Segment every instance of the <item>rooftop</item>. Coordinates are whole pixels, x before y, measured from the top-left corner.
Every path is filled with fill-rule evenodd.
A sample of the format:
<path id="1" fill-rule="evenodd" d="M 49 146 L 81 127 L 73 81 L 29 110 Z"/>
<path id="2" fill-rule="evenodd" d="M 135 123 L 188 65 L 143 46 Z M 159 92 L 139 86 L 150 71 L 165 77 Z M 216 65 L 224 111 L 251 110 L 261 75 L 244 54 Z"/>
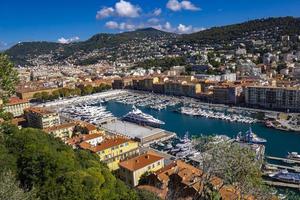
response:
<path id="1" fill-rule="evenodd" d="M 80 147 L 84 149 L 88 149 L 92 151 L 93 152 L 98 152 L 112 147 L 117 146 L 124 143 L 133 141 L 127 138 L 123 137 L 113 137 L 111 138 L 107 138 L 99 144 L 97 146 L 93 146 L 86 142 L 84 142 L 80 143 Z"/>
<path id="2" fill-rule="evenodd" d="M 51 111 L 47 109 L 40 107 L 29 107 L 31 108 L 27 108 L 23 110 L 36 113 L 43 115 L 51 114 L 55 114 L 55 112 L 53 111 Z"/>
<path id="3" fill-rule="evenodd" d="M 144 138 L 160 133 L 164 132 L 164 130 L 158 128 L 154 128 L 150 127 L 142 126 L 132 123 L 124 121 L 116 120 L 114 122 L 110 122 L 106 124 L 105 123 L 102 127 L 106 129 L 110 132 L 128 136 L 128 137 L 133 138 Z"/>
<path id="4" fill-rule="evenodd" d="M 150 151 L 146 153 L 128 160 L 124 161 L 120 163 L 119 162 L 120 167 L 126 168 L 127 169 L 131 171 L 135 171 L 139 169 L 143 168 L 149 165 L 162 159 L 163 159 L 163 157 L 153 152 L 150 152 Z"/>
<path id="5" fill-rule="evenodd" d="M 58 130 L 68 128 L 73 127 L 77 124 L 73 123 L 66 123 L 62 124 L 59 125 L 55 126 L 54 126 L 44 129 L 45 131 L 49 132 Z"/>
<path id="6" fill-rule="evenodd" d="M 27 100 L 21 99 L 17 97 L 11 97 L 8 102 L 7 105 L 13 105 L 25 103 L 29 103 L 29 101 Z"/>

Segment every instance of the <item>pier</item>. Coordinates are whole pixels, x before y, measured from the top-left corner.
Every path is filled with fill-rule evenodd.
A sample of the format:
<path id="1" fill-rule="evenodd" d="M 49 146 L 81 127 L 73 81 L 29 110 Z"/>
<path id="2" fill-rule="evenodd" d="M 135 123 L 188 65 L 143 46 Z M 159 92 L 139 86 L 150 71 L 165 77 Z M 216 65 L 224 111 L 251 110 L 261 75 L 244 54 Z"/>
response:
<path id="1" fill-rule="evenodd" d="M 291 188 L 300 190 L 300 184 L 287 183 L 283 182 L 276 181 L 264 180 L 263 182 L 268 185 L 272 186 L 283 187 Z"/>
<path id="2" fill-rule="evenodd" d="M 266 166 L 275 167 L 279 169 L 284 169 L 291 170 L 297 172 L 299 172 L 300 171 L 300 167 L 293 167 L 282 165 L 272 164 L 268 163 L 267 165 L 266 163 Z"/>
<path id="3" fill-rule="evenodd" d="M 287 163 L 294 164 L 297 163 L 295 164 L 300 164 L 300 160 L 297 160 L 285 158 L 276 157 L 270 156 L 266 156 L 267 159 L 281 161 Z"/>

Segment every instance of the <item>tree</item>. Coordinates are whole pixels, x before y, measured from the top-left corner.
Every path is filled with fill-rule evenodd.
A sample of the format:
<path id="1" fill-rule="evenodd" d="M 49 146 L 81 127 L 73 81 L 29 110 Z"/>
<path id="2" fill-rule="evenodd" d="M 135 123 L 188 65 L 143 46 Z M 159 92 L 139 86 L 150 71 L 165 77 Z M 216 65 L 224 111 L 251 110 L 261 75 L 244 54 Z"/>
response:
<path id="1" fill-rule="evenodd" d="M 215 144 L 206 152 L 206 156 L 203 156 L 202 165 L 200 166 L 208 176 L 215 176 L 219 177 L 223 180 L 225 184 L 228 184 L 236 186 L 242 196 L 251 194 L 255 196 L 260 199 L 270 199 L 270 192 L 267 187 L 263 184 L 262 177 L 260 169 L 260 162 L 256 160 L 256 156 L 254 152 L 250 148 L 246 147 L 242 147 L 236 143 L 220 142 L 222 143 Z"/>
<path id="2" fill-rule="evenodd" d="M 30 200 L 39 199 L 37 198 L 36 197 L 35 190 L 34 190 L 27 192 L 26 192 L 19 187 L 19 183 L 16 181 L 15 177 L 11 171 L 5 171 L 7 172 L 2 172 L 0 175 L 0 200 Z"/>
<path id="3" fill-rule="evenodd" d="M 8 168 L 15 171 L 17 177 L 21 187 L 27 191 L 31 191 L 35 188 L 38 197 L 42 200 L 71 200 L 75 199 L 82 200 L 99 199 L 115 200 L 119 199 L 128 200 L 138 200 L 136 192 L 128 187 L 114 176 L 105 165 L 99 162 L 99 156 L 88 151 L 80 150 L 74 150 L 59 140 L 50 135 L 45 133 L 41 130 L 28 128 L 20 130 L 14 126 L 6 124 L 2 128 L 0 133 L 0 163 L 4 165 L 6 170 Z M 11 156 L 15 159 L 11 159 L 12 164 L 2 160 L 10 158 L 7 156 Z M 1 165 L 0 172 L 4 167 Z"/>
<path id="4" fill-rule="evenodd" d="M 0 119 L 1 117 L 4 121 L 8 121 L 13 119 L 14 117 L 14 115 L 12 113 L 8 112 L 6 112 L 1 109 L 0 112 Z"/>
<path id="5" fill-rule="evenodd" d="M 7 101 L 10 96 L 15 93 L 15 88 L 18 82 L 18 74 L 15 68 L 14 69 L 14 65 L 8 58 L 8 56 L 1 53 L 0 54 L 0 98 L 4 100 L 5 101 Z"/>
<path id="6" fill-rule="evenodd" d="M 38 100 L 42 100 L 42 94 L 39 92 L 35 93 L 35 95 L 34 93 L 33 98 Z"/>
<path id="7" fill-rule="evenodd" d="M 90 85 L 88 85 L 84 87 L 83 88 L 81 93 L 84 95 L 87 95 L 92 94 L 93 90 L 93 87 Z"/>

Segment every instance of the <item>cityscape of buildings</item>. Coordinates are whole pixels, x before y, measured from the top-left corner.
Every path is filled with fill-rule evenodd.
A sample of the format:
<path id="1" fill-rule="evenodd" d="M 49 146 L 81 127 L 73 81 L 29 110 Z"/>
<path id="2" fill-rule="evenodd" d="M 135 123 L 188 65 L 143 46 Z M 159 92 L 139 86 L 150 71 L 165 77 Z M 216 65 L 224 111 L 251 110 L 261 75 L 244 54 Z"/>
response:
<path id="1" fill-rule="evenodd" d="M 274 156 L 269 155 L 268 142 L 260 133 L 254 133 L 251 128 L 257 126 L 262 130 L 278 131 L 277 135 L 286 133 L 287 137 L 300 132 L 300 33 L 288 33 L 282 24 L 263 27 L 258 25 L 272 19 L 254 20 L 257 29 L 249 28 L 232 36 L 210 39 L 214 36 L 224 33 L 216 28 L 199 39 L 193 34 L 182 35 L 149 28 L 117 34 L 99 34 L 86 41 L 72 44 L 59 44 L 57 48 L 39 52 L 34 44 L 19 43 L 5 52 L 16 65 L 19 81 L 13 94 L 7 99 L 1 100 L 0 104 L 6 116 L 0 118 L 0 122 L 5 125 L 6 118 L 19 129 L 31 128 L 38 129 L 76 151 L 86 151 L 93 155 L 119 179 L 131 188 L 135 188 L 151 192 L 160 198 L 168 200 L 173 199 L 188 200 L 209 198 L 201 196 L 209 189 L 218 192 L 220 199 L 261 199 L 250 192 L 243 195 L 239 181 L 229 183 L 207 169 L 206 162 L 215 159 L 215 148 L 207 148 L 218 144 L 233 145 L 249 150 L 254 157 L 251 162 L 258 166 L 265 185 L 299 190 L 300 179 L 299 169 L 300 157 L 297 152 L 291 152 L 283 159 L 281 155 L 288 152 L 281 152 Z M 184 135 L 169 127 L 181 126 L 178 121 L 166 120 L 170 113 L 181 116 L 180 120 L 189 126 L 190 120 L 201 118 L 208 124 L 212 121 L 220 122 L 220 129 L 236 123 L 242 127 L 249 126 L 248 131 L 231 133 L 226 136 L 218 134 L 213 136 L 206 130 L 197 130 L 199 135 L 189 135 L 188 130 Z M 87 46 L 105 40 L 105 44 L 96 48 Z M 27 45 L 33 45 L 25 51 L 16 51 Z M 272 195 L 274 199 L 284 199 L 284 195 Z M 205 143 L 200 140 L 204 135 L 210 135 L 209 139 L 204 137 Z M 123 116 L 128 107 L 133 110 Z M 111 102 L 115 107 L 108 109 Z M 295 141 L 286 144 L 293 146 Z M 291 20 L 289 17 L 279 20 Z M 81 44 L 87 45 L 82 50 Z M 222 155 L 216 158 L 222 160 Z M 30 48 L 35 49 L 32 54 Z M 182 118 L 186 115 L 191 118 Z"/>

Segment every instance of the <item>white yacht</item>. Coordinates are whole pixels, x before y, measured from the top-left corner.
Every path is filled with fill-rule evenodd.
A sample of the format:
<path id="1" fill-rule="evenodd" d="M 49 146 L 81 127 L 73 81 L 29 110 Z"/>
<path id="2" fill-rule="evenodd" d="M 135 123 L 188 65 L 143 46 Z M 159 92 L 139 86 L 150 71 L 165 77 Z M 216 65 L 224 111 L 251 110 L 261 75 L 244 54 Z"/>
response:
<path id="1" fill-rule="evenodd" d="M 158 127 L 166 123 L 162 122 L 164 121 L 159 120 L 148 114 L 143 113 L 142 111 L 138 109 L 134 106 L 133 105 L 133 110 L 124 116 L 123 117 L 122 119 L 126 121 L 128 121 L 143 125 L 146 125 L 154 127 Z"/>

